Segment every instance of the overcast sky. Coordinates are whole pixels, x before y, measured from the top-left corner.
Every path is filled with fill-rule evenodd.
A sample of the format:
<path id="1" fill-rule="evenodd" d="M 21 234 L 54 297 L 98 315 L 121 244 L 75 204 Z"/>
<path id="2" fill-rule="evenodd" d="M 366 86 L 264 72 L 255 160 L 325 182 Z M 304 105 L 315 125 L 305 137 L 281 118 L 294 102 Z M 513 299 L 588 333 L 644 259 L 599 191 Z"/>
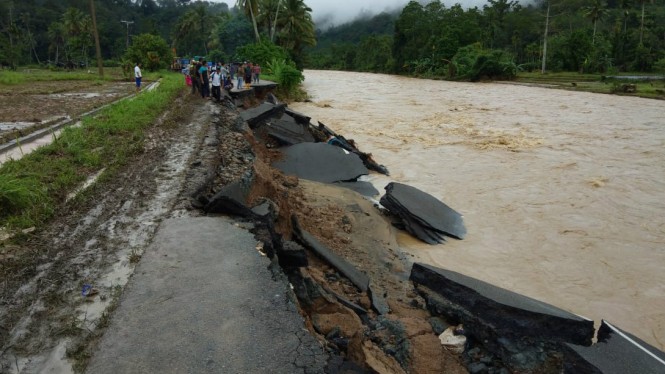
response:
<path id="1" fill-rule="evenodd" d="M 332 25 L 339 25 L 357 18 L 360 14 L 373 15 L 380 13 L 387 10 L 402 9 L 410 0 L 305 0 L 305 2 L 312 10 L 312 15 L 317 27 L 322 27 L 326 28 Z M 487 3 L 487 0 L 442 0 L 443 5 L 449 7 L 459 2 L 465 8 L 477 6 L 480 8 Z M 227 3 L 231 9 L 235 4 L 236 0 L 208 0 L 210 1 Z M 423 3 L 430 2 L 427 0 L 419 0 Z"/>

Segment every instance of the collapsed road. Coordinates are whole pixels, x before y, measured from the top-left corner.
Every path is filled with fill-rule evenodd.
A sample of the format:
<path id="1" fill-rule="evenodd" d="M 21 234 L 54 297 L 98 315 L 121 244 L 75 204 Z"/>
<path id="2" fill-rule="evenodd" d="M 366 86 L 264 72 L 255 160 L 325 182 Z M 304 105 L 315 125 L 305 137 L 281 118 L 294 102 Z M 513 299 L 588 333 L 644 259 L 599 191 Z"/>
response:
<path id="1" fill-rule="evenodd" d="M 114 301 L 103 319 L 86 314 L 83 325 L 88 331 L 59 331 L 60 336 L 71 336 L 61 345 L 52 339 L 42 350 L 76 359 L 89 372 L 115 372 L 120 368 L 167 372 L 200 371 L 248 372 L 257 370 L 275 372 L 486 373 L 613 372 L 613 361 L 626 361 L 647 372 L 662 372 L 662 353 L 617 330 L 602 328 L 595 345 L 593 322 L 539 302 L 445 270 L 408 262 L 394 239 L 394 229 L 386 212 L 350 188 L 366 170 L 388 173 L 387 169 L 340 135 L 321 124 L 313 127 L 305 115 L 291 113 L 273 98 L 259 106 L 259 119 L 235 106 L 252 107 L 254 103 L 245 97 L 240 104 L 228 97 L 221 108 L 208 103 L 194 105 L 209 114 L 186 127 L 195 146 L 180 153 L 183 160 L 167 178 L 183 183 L 153 217 L 145 217 L 140 203 L 156 204 L 142 189 L 135 190 L 137 199 L 124 199 L 116 194 L 109 197 L 128 214 L 123 219 L 107 217 L 106 233 L 140 222 L 148 231 L 125 259 L 141 259 L 129 284 L 119 297 L 117 284 L 100 282 L 103 276 L 91 274 L 85 279 L 98 287 L 99 293 L 85 298 L 94 302 Z M 314 149 L 330 150 L 329 145 L 344 149 L 353 160 L 359 159 L 365 169 L 343 162 L 337 171 L 351 172 L 324 182 L 297 177 L 300 170 L 283 166 L 303 158 L 315 159 Z M 35 349 L 40 324 L 25 321 L 25 334 L 2 348 L 3 370 L 33 372 L 52 367 L 53 360 L 27 358 L 16 348 Z M 100 247 L 109 252 L 117 245 L 83 236 L 86 257 L 57 260 L 74 264 L 83 274 Z M 56 272 L 64 287 L 55 291 L 59 303 L 72 303 L 71 291 L 79 289 L 80 278 Z M 176 132 L 156 155 L 168 155 L 183 147 Z M 466 233 L 459 216 L 452 215 L 455 230 L 443 229 L 444 234 L 461 239 Z M 280 148 L 294 144 L 309 150 L 290 159 Z M 418 221 L 424 215 L 397 200 L 399 209 L 417 213 L 409 221 Z M 441 338 L 447 331 L 465 339 L 452 342 Z M 35 309 L 40 310 L 38 302 L 28 302 L 28 309 Z M 151 181 L 166 182 L 151 178 L 140 183 L 145 189 Z M 48 278 L 50 265 L 42 267 Z M 423 227 L 438 228 L 430 222 Z M 130 184 L 120 187 L 132 191 Z"/>

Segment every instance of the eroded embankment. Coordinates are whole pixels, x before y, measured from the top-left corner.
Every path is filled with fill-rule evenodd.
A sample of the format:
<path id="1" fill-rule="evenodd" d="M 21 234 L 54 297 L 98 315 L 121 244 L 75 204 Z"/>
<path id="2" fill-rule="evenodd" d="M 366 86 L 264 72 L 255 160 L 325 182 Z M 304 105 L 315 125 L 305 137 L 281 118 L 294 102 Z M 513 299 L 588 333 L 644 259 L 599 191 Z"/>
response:
<path id="1" fill-rule="evenodd" d="M 328 368 L 332 371 L 350 368 L 380 372 L 456 372 L 493 373 L 518 372 L 600 372 L 601 365 L 587 361 L 584 353 L 594 337 L 593 322 L 531 299 L 452 273 L 417 265 L 413 269 L 398 247 L 390 221 L 371 201 L 348 189 L 285 175 L 271 166 L 286 157 L 277 149 L 285 143 L 284 133 L 275 135 L 274 125 L 282 121 L 299 123 L 288 136 L 326 142 L 325 133 L 310 124 L 306 115 L 290 112 L 274 100 L 237 119 L 225 138 L 233 141 L 234 147 L 222 146 L 222 165 L 218 178 L 206 186 L 195 199 L 206 212 L 232 214 L 255 222 L 255 234 L 261 241 L 260 249 L 276 262 L 288 276 L 307 324 L 333 357 Z M 231 165 L 239 160 L 243 165 L 240 169 Z M 236 170 L 234 177 L 229 174 L 229 170 Z"/>

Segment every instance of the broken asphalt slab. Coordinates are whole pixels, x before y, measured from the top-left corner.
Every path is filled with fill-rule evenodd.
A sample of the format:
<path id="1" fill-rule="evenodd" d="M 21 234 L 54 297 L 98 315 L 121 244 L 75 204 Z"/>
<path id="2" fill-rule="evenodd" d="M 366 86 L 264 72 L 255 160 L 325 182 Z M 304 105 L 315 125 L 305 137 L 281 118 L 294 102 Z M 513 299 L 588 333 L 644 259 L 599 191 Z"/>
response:
<path id="1" fill-rule="evenodd" d="M 306 329 L 293 300 L 287 279 L 278 276 L 276 281 L 268 267 L 271 261 L 255 250 L 256 241 L 251 234 L 224 217 L 197 217 L 165 220 L 161 225 L 152 243 L 146 250 L 121 298 L 109 325 L 89 363 L 86 373 L 256 373 L 260 372 L 283 373 L 322 373 L 329 357 Z"/>
<path id="2" fill-rule="evenodd" d="M 273 167 L 277 168 L 285 174 L 296 176 L 300 178 L 324 183 L 328 183 L 354 181 L 362 175 L 366 175 L 370 172 L 363 164 L 362 160 L 355 154 L 346 152 L 340 148 L 324 143 L 302 143 L 280 149 L 285 157 L 273 163 Z"/>
<path id="3" fill-rule="evenodd" d="M 442 297 L 452 308 L 447 311 L 438 311 L 444 314 L 448 313 L 452 320 L 461 320 L 468 316 L 484 320 L 494 330 L 492 335 L 510 335 L 529 336 L 549 341 L 564 342 L 587 346 L 591 345 L 594 329 L 593 322 L 553 306 L 490 284 L 455 272 L 415 262 L 411 272 L 410 279 L 414 284 L 425 287 Z M 467 328 L 474 324 L 462 321 Z"/>
<path id="4" fill-rule="evenodd" d="M 379 202 L 392 213 L 402 219 L 406 228 L 411 234 L 428 243 L 435 244 L 443 241 L 443 234 L 462 240 L 466 234 L 466 229 L 463 222 L 462 215 L 431 195 L 411 186 L 399 183 L 391 182 L 385 187 L 386 193 Z"/>
<path id="5" fill-rule="evenodd" d="M 281 143 L 285 145 L 292 145 L 307 142 L 314 142 L 314 138 L 308 129 L 308 125 L 304 125 L 296 121 L 295 118 L 287 114 L 283 114 L 280 118 L 275 118 L 270 120 L 267 125 L 267 131 L 269 135 L 276 139 Z"/>
<path id="6" fill-rule="evenodd" d="M 665 353 L 648 344 L 636 337 L 603 320 L 598 331 L 598 342 L 590 347 L 585 347 L 571 344 L 567 345 L 580 359 L 570 360 L 577 364 L 574 368 L 577 372 L 595 372 L 607 374 L 616 374 L 631 373 L 650 374 L 665 373 Z"/>
<path id="7" fill-rule="evenodd" d="M 249 124 L 250 128 L 254 128 L 262 122 L 267 120 L 272 117 L 275 117 L 284 112 L 286 106 L 282 104 L 275 105 L 267 102 L 265 102 L 260 105 L 256 107 L 246 110 L 240 113 L 241 118 Z"/>

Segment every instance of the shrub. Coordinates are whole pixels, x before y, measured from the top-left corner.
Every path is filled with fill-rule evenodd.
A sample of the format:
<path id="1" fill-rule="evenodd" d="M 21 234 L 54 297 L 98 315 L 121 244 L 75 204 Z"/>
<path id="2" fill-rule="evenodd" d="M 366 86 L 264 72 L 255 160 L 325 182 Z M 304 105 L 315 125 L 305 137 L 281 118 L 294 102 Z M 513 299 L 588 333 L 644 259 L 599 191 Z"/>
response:
<path id="1" fill-rule="evenodd" d="M 285 49 L 266 40 L 264 40 L 259 43 L 248 44 L 238 48 L 237 50 L 237 54 L 240 60 L 253 62 L 264 66 L 274 60 L 278 60 L 288 61 L 288 54 Z"/>
<path id="2" fill-rule="evenodd" d="M 142 34 L 133 38 L 132 44 L 123 56 L 123 60 L 133 65 L 138 62 L 142 63 L 145 69 L 152 71 L 158 70 L 162 68 L 167 68 L 170 64 L 173 57 L 172 52 L 167 43 L 161 37 L 150 34 Z"/>
<path id="3" fill-rule="evenodd" d="M 280 60 L 274 59 L 267 64 L 267 73 L 274 76 L 281 88 L 288 92 L 291 92 L 296 89 L 298 85 L 304 81 L 304 75 L 294 66 L 293 62 L 287 62 L 283 59 Z"/>
<path id="4" fill-rule="evenodd" d="M 454 64 L 459 78 L 475 81 L 486 79 L 512 79 L 516 76 L 517 70 L 517 66 L 514 62 L 511 55 L 501 50 L 485 50 L 477 43 L 459 49 L 457 53 L 453 58 L 453 64 Z"/>

